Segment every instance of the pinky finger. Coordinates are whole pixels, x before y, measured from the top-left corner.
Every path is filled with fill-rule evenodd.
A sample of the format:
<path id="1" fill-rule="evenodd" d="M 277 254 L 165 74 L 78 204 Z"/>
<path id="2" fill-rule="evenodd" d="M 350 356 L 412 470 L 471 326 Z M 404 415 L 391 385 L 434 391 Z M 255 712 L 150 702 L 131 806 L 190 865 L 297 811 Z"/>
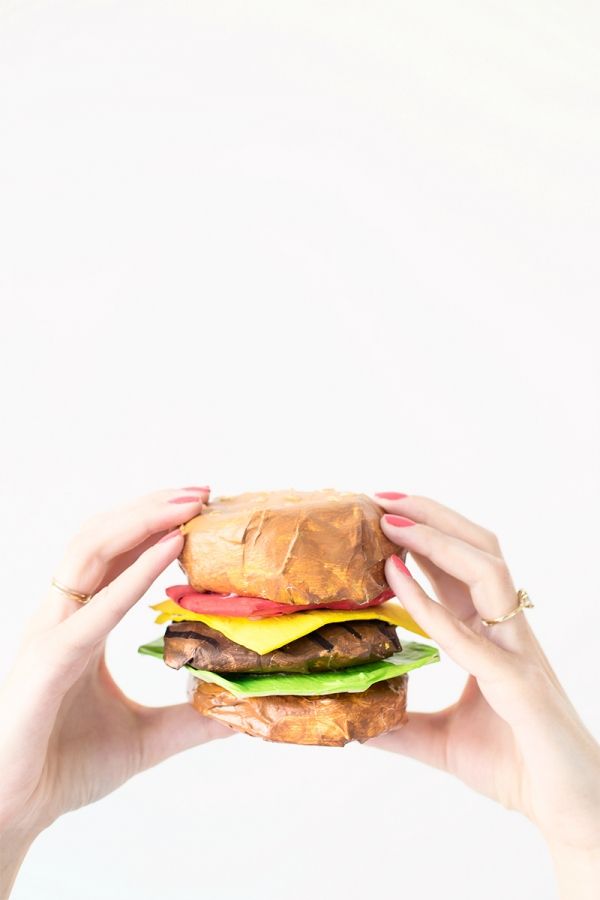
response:
<path id="1" fill-rule="evenodd" d="M 399 600 L 413 618 L 455 663 L 474 676 L 488 681 L 505 676 L 510 660 L 507 652 L 495 644 L 475 633 L 441 604 L 432 600 L 418 583 L 413 579 L 401 560 L 393 554 L 386 562 L 386 579 Z"/>

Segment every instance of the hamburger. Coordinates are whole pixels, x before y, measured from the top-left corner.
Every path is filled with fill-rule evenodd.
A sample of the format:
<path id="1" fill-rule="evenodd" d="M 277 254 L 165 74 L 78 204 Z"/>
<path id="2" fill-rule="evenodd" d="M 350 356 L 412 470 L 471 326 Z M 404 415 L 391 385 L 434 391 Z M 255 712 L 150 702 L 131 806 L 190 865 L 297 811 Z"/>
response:
<path id="1" fill-rule="evenodd" d="M 159 624 L 168 623 L 163 636 L 139 648 L 139 652 L 163 659 L 168 667 L 189 671 L 189 699 L 197 711 L 241 732 L 272 741 L 311 745 L 342 746 L 353 739 L 362 742 L 405 723 L 408 671 L 439 659 L 436 648 L 399 637 L 398 628 L 427 637 L 395 599 L 384 578 L 385 559 L 399 549 L 386 538 L 380 527 L 381 508 L 366 495 L 325 490 L 312 492 L 277 491 L 218 498 L 182 527 L 185 541 L 179 563 L 189 582 L 168 588 L 166 599 L 153 606 Z"/>

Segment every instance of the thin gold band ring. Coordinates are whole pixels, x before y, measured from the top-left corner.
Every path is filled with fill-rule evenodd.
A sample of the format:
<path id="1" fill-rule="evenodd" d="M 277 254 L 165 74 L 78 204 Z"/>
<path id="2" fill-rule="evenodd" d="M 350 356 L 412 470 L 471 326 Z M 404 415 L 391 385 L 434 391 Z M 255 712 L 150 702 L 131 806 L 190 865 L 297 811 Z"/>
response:
<path id="1" fill-rule="evenodd" d="M 88 602 L 91 596 L 91 595 L 80 592 L 70 588 L 60 583 L 54 578 L 52 578 L 51 585 L 65 596 L 78 602 L 83 605 Z"/>
<path id="2" fill-rule="evenodd" d="M 482 624 L 487 627 L 507 621 L 522 611 L 527 608 L 533 608 L 534 604 L 532 603 L 526 590 L 520 588 L 517 593 L 517 598 L 518 602 L 516 607 L 507 613 L 499 617 L 492 619 L 481 619 Z"/>

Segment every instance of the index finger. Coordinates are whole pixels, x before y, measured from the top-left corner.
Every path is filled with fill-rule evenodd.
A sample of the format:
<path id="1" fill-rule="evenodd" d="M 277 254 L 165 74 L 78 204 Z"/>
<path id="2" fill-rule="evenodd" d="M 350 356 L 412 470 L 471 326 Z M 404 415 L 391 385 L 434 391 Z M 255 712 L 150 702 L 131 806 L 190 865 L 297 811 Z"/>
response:
<path id="1" fill-rule="evenodd" d="M 479 549 L 496 556 L 502 556 L 497 536 L 493 532 L 469 519 L 455 510 L 431 498 L 417 495 L 402 494 L 397 492 L 381 492 L 375 494 L 376 502 L 389 513 L 404 515 L 420 523 L 431 526 L 442 532 L 471 544 Z"/>

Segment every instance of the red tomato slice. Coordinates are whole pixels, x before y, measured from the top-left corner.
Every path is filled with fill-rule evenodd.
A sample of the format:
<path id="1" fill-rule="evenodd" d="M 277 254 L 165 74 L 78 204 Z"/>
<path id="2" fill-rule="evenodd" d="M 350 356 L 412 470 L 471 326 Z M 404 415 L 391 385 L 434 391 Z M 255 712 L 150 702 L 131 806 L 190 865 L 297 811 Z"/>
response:
<path id="1" fill-rule="evenodd" d="M 303 605 L 285 604 L 258 597 L 241 596 L 233 594 L 203 593 L 196 592 L 190 585 L 178 585 L 167 588 L 166 594 L 183 608 L 200 614 L 257 619 L 300 612 L 313 609 L 334 609 L 343 610 L 362 609 L 380 604 L 393 597 L 393 592 L 388 589 L 369 601 L 361 603 L 351 600 L 342 600 L 325 603 L 312 603 Z"/>

